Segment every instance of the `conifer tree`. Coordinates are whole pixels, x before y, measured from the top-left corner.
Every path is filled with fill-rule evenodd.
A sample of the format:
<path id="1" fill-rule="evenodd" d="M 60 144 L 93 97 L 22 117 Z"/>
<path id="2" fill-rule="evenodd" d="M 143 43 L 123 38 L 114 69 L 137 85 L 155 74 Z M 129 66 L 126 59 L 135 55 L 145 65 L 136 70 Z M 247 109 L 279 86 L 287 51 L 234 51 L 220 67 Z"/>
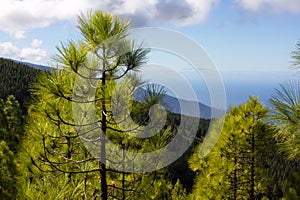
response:
<path id="1" fill-rule="evenodd" d="M 295 199 L 300 197 L 300 189 L 298 186 L 299 175 L 300 153 L 300 145 L 299 141 L 300 135 L 299 129 L 300 125 L 300 117 L 299 113 L 300 107 L 300 96 L 299 83 L 295 81 L 296 82 L 290 82 L 281 85 L 276 94 L 271 98 L 271 102 L 273 107 L 270 117 L 271 121 L 278 129 L 277 134 L 274 135 L 277 145 L 276 151 L 278 155 L 276 160 L 274 161 L 273 170 L 273 175 L 280 185 L 283 192 L 284 197 L 288 199 Z"/>
<path id="2" fill-rule="evenodd" d="M 11 95 L 9 95 L 4 102 L 1 98 L 0 103 L 0 140 L 4 140 L 8 146 L 10 150 L 16 153 L 24 130 L 23 129 L 24 122 L 22 112 L 19 104 L 15 97 Z"/>
<path id="3" fill-rule="evenodd" d="M 269 132 L 273 130 L 263 121 L 266 119 L 267 110 L 259 103 L 257 98 L 251 98 L 248 102 L 238 107 L 232 107 L 226 118 L 224 126 L 219 141 L 207 158 L 201 159 L 197 158 L 197 151 L 190 160 L 190 164 L 191 168 L 199 173 L 196 179 L 196 184 L 191 195 L 192 198 L 200 197 L 200 199 L 259 199 L 270 196 L 269 191 L 268 184 L 270 184 L 264 164 L 268 156 L 265 150 L 266 144 L 270 143 L 269 136 Z M 209 137 L 214 137 L 214 128 L 213 127 Z"/>
<path id="4" fill-rule="evenodd" d="M 17 173 L 16 164 L 14 160 L 14 156 L 15 156 L 11 150 L 9 148 L 5 141 L 0 141 L 0 175 L 1 173 L 0 180 L 0 195 L 1 199 L 15 199 L 17 196 L 17 187 L 16 182 L 17 184 L 16 175 Z"/>
<path id="5" fill-rule="evenodd" d="M 296 159 L 300 160 L 300 142 L 299 144 L 300 133 L 299 129 L 300 125 L 300 87 L 298 82 L 292 82 L 281 85 L 280 89 L 277 90 L 277 94 L 270 100 L 273 105 L 273 110 L 271 118 L 281 129 L 280 133 L 276 136 L 281 139 L 282 144 L 280 147 L 282 151 L 286 152 L 286 155 L 291 159 Z"/>
<path id="6" fill-rule="evenodd" d="M 76 42 L 71 41 L 58 47 L 58 54 L 56 58 L 61 68 L 60 70 L 44 74 L 40 76 L 33 92 L 35 100 L 29 111 L 29 124 L 27 128 L 27 138 L 23 146 L 31 158 L 24 163 L 24 168 L 28 168 L 27 176 L 32 178 L 27 181 L 26 186 L 45 189 L 48 185 L 57 184 L 59 188 L 66 188 L 67 192 L 59 194 L 59 190 L 52 191 L 61 195 L 80 196 L 86 199 L 96 198 L 105 199 L 111 198 L 122 199 L 146 198 L 148 187 L 141 187 L 145 182 L 149 182 L 149 187 L 154 187 L 149 181 L 156 178 L 154 174 L 134 174 L 122 169 L 122 158 L 130 161 L 136 159 L 127 155 L 126 151 L 134 152 L 138 151 L 145 152 L 153 149 L 150 144 L 154 144 L 154 148 L 159 148 L 169 140 L 173 133 L 170 128 L 164 127 L 156 137 L 148 140 L 137 139 L 131 134 L 139 134 L 141 125 L 156 125 L 156 121 L 146 118 L 146 124 L 127 123 L 131 113 L 123 112 L 128 108 L 132 110 L 132 114 L 137 113 L 134 101 L 127 102 L 142 82 L 132 73 L 145 63 L 148 50 L 134 43 L 128 36 L 129 23 L 111 15 L 97 11 L 84 16 L 80 16 L 78 26 L 84 40 Z M 148 112 L 151 106 L 159 102 L 160 95 L 156 94 L 153 98 L 141 105 L 141 112 Z M 116 148 L 124 149 L 120 154 L 109 154 L 115 149 L 107 147 L 108 140 L 114 143 Z M 108 167 L 111 162 L 119 166 L 120 171 Z M 96 118 L 89 112 L 94 106 Z M 94 135 L 95 131 L 104 133 L 101 137 Z M 116 118 L 118 113 L 127 114 Z M 171 191 L 167 190 L 167 194 L 171 197 Z M 95 145 L 88 148 L 87 143 Z M 145 135 L 153 133 L 145 131 Z M 117 113 L 112 112 L 115 107 Z M 154 115 L 158 115 L 155 111 Z"/>

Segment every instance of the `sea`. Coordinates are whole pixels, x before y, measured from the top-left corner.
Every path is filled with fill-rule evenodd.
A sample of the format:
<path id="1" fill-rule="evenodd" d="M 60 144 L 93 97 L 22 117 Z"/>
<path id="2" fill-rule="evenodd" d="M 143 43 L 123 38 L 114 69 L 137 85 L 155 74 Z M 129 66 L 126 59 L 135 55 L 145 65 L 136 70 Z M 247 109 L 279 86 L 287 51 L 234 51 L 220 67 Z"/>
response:
<path id="1" fill-rule="evenodd" d="M 248 100 L 250 96 L 257 97 L 261 103 L 268 107 L 271 106 L 270 99 L 272 96 L 276 96 L 276 89 L 280 89 L 280 85 L 291 84 L 296 84 L 300 77 L 299 71 L 286 69 L 288 70 L 258 70 L 254 71 L 248 70 L 230 70 L 218 72 L 220 79 L 215 81 L 211 80 L 207 82 L 203 76 L 195 74 L 194 72 L 183 72 L 173 73 L 170 71 L 165 71 L 154 74 L 149 74 L 151 73 L 144 74 L 148 82 L 156 83 L 165 87 L 168 89 L 168 95 L 181 99 L 191 101 L 196 101 L 208 106 L 227 110 L 234 105 L 239 105 L 244 103 Z M 209 91 L 209 84 L 215 84 L 215 83 L 219 85 L 215 91 L 214 88 Z M 222 102 L 221 105 L 216 105 L 213 101 L 218 101 Z"/>
<path id="2" fill-rule="evenodd" d="M 269 107 L 271 106 L 270 101 L 271 97 L 277 95 L 277 91 L 283 85 L 291 84 L 297 87 L 300 76 L 299 72 L 292 70 L 288 70 L 284 71 L 227 71 L 221 72 L 225 88 L 227 109 L 234 105 L 239 105 L 246 102 L 250 96 L 257 96 L 261 103 Z"/>

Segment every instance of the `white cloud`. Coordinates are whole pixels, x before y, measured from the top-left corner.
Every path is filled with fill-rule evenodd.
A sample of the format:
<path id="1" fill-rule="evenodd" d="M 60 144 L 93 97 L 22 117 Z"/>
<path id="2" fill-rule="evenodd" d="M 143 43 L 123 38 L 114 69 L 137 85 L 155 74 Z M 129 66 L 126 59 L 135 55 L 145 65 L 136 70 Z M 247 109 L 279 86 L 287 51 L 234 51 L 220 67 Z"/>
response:
<path id="1" fill-rule="evenodd" d="M 18 53 L 18 48 L 16 46 L 9 42 L 2 42 L 4 43 L 0 43 L 0 55 L 7 56 L 9 56 L 14 55 Z"/>
<path id="2" fill-rule="evenodd" d="M 168 23 L 181 26 L 184 26 L 201 23 L 206 19 L 213 5 L 219 2 L 219 0 L 143 0 L 145 1 L 137 0 L 123 0 L 119 1 L 115 0 L 110 10 L 119 15 L 128 17 L 131 19 L 134 26 L 149 25 L 161 23 Z"/>
<path id="3" fill-rule="evenodd" d="M 56 22 L 64 20 L 71 19 L 82 11 L 85 11 L 101 5 L 100 1 L 88 0 L 75 1 L 73 0 L 9 0 L 1 0 L 0 15 L 0 30 L 10 33 L 13 36 L 18 39 L 24 37 L 24 31 L 34 28 L 46 27 Z"/>
<path id="4" fill-rule="evenodd" d="M 47 51 L 43 49 L 39 48 L 35 48 L 29 47 L 30 48 L 25 48 L 21 49 L 19 53 L 19 57 L 22 59 L 29 60 L 40 61 L 46 57 L 47 55 Z"/>
<path id="5" fill-rule="evenodd" d="M 298 13 L 296 14 L 300 13 L 300 0 L 236 0 L 236 1 L 238 4 L 239 5 L 246 10 L 253 11 L 251 12 L 267 11 L 271 11 L 277 13 L 283 12 Z"/>
<path id="6" fill-rule="evenodd" d="M 17 30 L 13 32 L 13 37 L 17 39 L 21 39 L 25 38 L 25 31 L 21 30 Z"/>
<path id="7" fill-rule="evenodd" d="M 36 39 L 32 41 L 31 47 L 21 48 L 18 47 L 14 44 L 10 42 L 0 42 L 0 56 L 3 57 L 7 57 L 11 58 L 24 60 L 31 61 L 40 61 L 46 58 L 47 56 L 47 50 L 41 48 L 37 48 L 42 44 L 42 41 Z"/>
<path id="8" fill-rule="evenodd" d="M 206 18 L 213 4 L 219 1 L 217 0 L 103 0 L 99 1 L 91 0 L 82 0 L 80 1 L 68 0 L 1 0 L 0 15 L 0 30 L 9 33 L 17 39 L 23 38 L 25 37 L 24 33 L 30 29 L 46 27 L 60 21 L 72 19 L 82 12 L 84 13 L 90 10 L 98 9 L 127 17 L 133 20 L 133 24 L 137 26 L 159 23 L 172 23 L 178 25 L 189 25 L 203 22 Z"/>
<path id="9" fill-rule="evenodd" d="M 34 39 L 31 44 L 32 47 L 35 48 L 36 48 L 42 45 L 43 43 L 43 41 L 38 39 Z"/>
<path id="10" fill-rule="evenodd" d="M 184 22 L 186 24 L 192 24 L 196 22 L 199 23 L 203 22 L 206 18 L 211 10 L 213 5 L 218 3 L 220 1 L 216 0 L 186 0 L 192 10 L 192 12 L 193 14 L 188 17 Z"/>

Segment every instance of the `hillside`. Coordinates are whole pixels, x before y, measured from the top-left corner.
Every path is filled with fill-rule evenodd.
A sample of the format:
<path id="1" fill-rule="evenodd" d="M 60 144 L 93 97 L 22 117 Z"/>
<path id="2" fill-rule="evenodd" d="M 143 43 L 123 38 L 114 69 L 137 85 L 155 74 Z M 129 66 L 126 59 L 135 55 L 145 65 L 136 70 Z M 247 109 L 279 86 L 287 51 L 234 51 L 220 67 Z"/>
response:
<path id="1" fill-rule="evenodd" d="M 0 58 L 0 97 L 1 99 L 5 99 L 8 95 L 14 95 L 19 102 L 23 110 L 25 109 L 25 104 L 26 100 L 30 97 L 29 90 L 31 83 L 33 83 L 36 79 L 37 75 L 42 71 L 34 68 L 22 63 L 7 59 L 3 58 Z"/>
<path id="2" fill-rule="evenodd" d="M 219 109 L 213 108 L 204 104 L 200 102 L 189 101 L 187 100 L 177 98 L 166 94 L 163 98 L 161 102 L 165 109 L 172 113 L 177 114 L 179 114 L 192 117 L 198 117 L 202 119 L 206 119 L 217 118 L 223 115 L 226 112 Z M 147 95 L 146 89 L 140 88 L 136 90 L 134 98 L 139 102 L 143 102 L 144 99 Z M 194 109 L 198 107 L 199 111 L 198 111 Z"/>

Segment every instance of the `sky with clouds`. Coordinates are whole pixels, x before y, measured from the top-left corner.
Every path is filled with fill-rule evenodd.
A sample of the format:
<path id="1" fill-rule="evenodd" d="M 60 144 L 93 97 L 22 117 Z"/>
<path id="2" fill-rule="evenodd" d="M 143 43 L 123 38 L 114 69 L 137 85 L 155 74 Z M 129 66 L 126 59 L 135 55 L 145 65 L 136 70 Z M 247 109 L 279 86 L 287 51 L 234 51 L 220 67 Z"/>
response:
<path id="1" fill-rule="evenodd" d="M 0 56 L 3 57 L 43 64 L 47 64 L 56 52 L 55 48 L 60 42 L 80 37 L 76 27 L 76 15 L 97 9 L 112 13 L 131 20 L 132 27 L 144 27 L 151 26 L 171 28 L 187 35 L 203 46 L 219 68 L 223 70 L 237 69 L 242 70 L 284 70 L 290 67 L 290 56 L 300 38 L 300 0 L 103 0 L 99 1 L 95 0 L 1 0 L 0 11 Z"/>

